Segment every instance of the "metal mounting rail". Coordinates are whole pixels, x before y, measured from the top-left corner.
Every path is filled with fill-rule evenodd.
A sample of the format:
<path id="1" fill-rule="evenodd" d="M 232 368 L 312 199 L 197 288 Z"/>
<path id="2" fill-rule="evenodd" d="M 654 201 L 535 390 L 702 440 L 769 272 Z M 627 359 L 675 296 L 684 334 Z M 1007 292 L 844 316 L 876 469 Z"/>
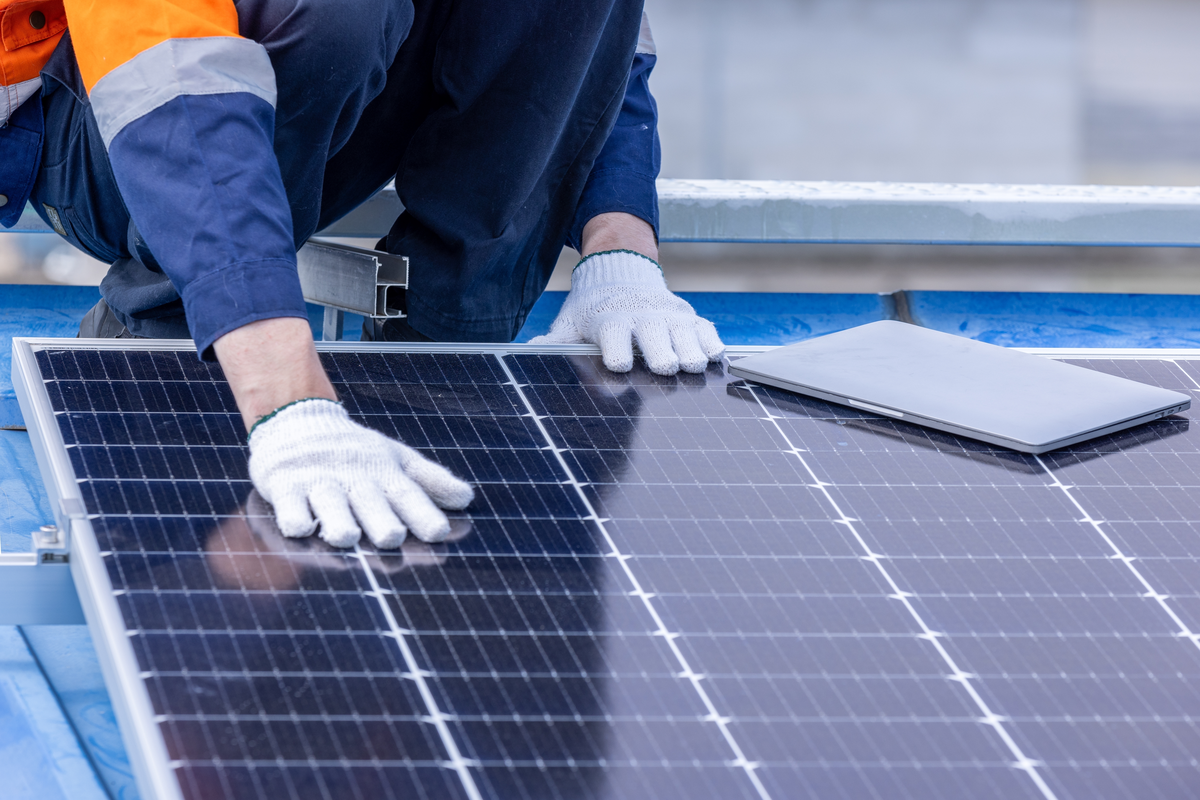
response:
<path id="1" fill-rule="evenodd" d="M 69 564 L 65 559 L 52 561 L 42 559 L 36 552 L 0 554 L 0 625 L 85 624 L 85 617 L 77 593 Z"/>
<path id="2" fill-rule="evenodd" d="M 1079 186 L 699 180 L 658 180 L 662 242 L 1054 245 L 1135 246 L 1200 246 L 1200 188 L 1169 187 Z M 403 208 L 393 187 L 388 187 L 322 234 L 348 237 L 384 235 Z"/>
<path id="3" fill-rule="evenodd" d="M 1200 246 L 1200 187 L 1063 186 L 955 184 L 683 180 L 658 180 L 662 242 L 746 242 L 1146 246 Z M 388 187 L 319 234 L 324 236 L 375 237 L 385 235 L 403 208 L 393 187 Z M 49 228 L 28 209 L 14 230 L 49 232 Z"/>
<path id="4" fill-rule="evenodd" d="M 299 278 L 305 300 L 325 307 L 322 338 L 328 342 L 342 339 L 345 312 L 378 318 L 396 318 L 404 316 L 405 302 L 404 294 L 408 280 L 409 258 L 377 251 L 318 241 L 308 241 L 297 254 Z"/>

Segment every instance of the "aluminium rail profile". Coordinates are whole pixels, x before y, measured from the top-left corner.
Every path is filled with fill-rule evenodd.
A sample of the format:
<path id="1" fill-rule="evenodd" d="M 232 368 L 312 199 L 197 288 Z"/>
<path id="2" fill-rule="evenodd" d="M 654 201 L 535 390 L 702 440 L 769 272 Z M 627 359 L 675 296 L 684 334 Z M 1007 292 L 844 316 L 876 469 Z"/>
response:
<path id="1" fill-rule="evenodd" d="M 298 272 L 305 301 L 325 307 L 322 336 L 325 341 L 341 340 L 345 312 L 381 319 L 404 317 L 404 293 L 408 280 L 409 258 L 372 250 L 314 240 L 306 243 L 297 254 Z"/>

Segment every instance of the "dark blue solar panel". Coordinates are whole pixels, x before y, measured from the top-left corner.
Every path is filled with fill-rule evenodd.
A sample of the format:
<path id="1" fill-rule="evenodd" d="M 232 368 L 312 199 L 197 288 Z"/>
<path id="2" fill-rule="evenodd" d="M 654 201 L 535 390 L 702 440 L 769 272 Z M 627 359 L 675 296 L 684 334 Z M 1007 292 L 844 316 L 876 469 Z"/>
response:
<path id="1" fill-rule="evenodd" d="M 455 518 L 451 543 L 335 552 L 317 540 L 283 541 L 251 502 L 240 423 L 220 372 L 186 352 L 42 351 L 38 356 L 124 622 L 182 790 L 188 798 L 495 797 L 499 798 L 722 797 L 1185 797 L 1200 779 L 1200 438 L 1180 416 L 1036 458 L 730 379 L 719 365 L 698 376 L 611 375 L 592 356 L 326 352 L 321 356 L 352 415 L 414 446 L 479 485 L 477 502 Z M 1182 391 L 1197 391 L 1200 369 L 1185 361 L 1111 360 L 1086 365 Z"/>

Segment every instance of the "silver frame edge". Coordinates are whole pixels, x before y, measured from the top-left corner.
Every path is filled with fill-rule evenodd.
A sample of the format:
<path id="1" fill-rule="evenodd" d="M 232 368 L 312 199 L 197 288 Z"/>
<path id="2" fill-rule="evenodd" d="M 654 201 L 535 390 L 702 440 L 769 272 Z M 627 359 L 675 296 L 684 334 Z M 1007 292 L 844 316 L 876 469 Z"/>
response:
<path id="1" fill-rule="evenodd" d="M 61 529 L 70 533 L 69 565 L 109 692 L 114 696 L 113 706 L 141 796 L 147 800 L 183 800 L 178 778 L 170 766 L 169 755 L 135 657 L 112 586 L 89 518 L 64 519 L 60 502 L 54 507 Z M 43 349 L 46 343 L 57 345 L 63 340 L 13 338 L 13 383 L 42 475 L 53 479 L 46 486 L 52 501 L 71 498 L 83 500 L 34 355 L 36 349 Z"/>
<path id="2" fill-rule="evenodd" d="M 339 352 L 406 352 L 439 353 L 451 352 L 479 354 L 530 353 L 600 355 L 598 346 L 587 344 L 545 344 L 533 345 L 525 343 L 389 343 L 346 341 L 330 342 L 316 341 L 318 351 Z M 1045 348 L 1019 347 L 1012 350 L 1054 358 L 1079 358 L 1090 357 L 1124 359 L 1200 360 L 1200 348 Z M 168 340 L 132 339 L 94 339 L 23 337 L 18 341 L 27 342 L 34 350 L 50 348 L 74 349 L 167 351 L 194 350 L 194 341 L 187 339 Z M 726 347 L 725 356 L 751 355 L 771 350 L 783 345 L 732 345 Z"/>

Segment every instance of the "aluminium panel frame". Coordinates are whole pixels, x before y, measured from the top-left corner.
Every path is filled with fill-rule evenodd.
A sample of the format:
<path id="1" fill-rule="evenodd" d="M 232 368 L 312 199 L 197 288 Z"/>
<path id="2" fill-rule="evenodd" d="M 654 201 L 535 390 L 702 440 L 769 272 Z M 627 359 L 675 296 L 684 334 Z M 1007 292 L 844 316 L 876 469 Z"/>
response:
<path id="1" fill-rule="evenodd" d="M 63 440 L 34 354 L 44 349 L 195 352 L 191 340 L 145 340 L 13 338 L 13 383 L 29 430 L 38 465 L 62 531 L 68 531 L 69 567 L 99 659 L 141 796 L 147 800 L 182 800 L 182 793 L 132 647 L 127 636 L 124 622 Z M 488 354 L 498 356 L 527 353 L 574 355 L 599 355 L 599 349 L 592 345 L 318 342 L 318 352 L 390 352 Z M 1098 358 L 1123 360 L 1200 361 L 1200 349 L 1072 349 L 1018 348 L 1042 356 L 1058 358 Z M 762 346 L 730 346 L 725 353 L 729 356 L 753 355 L 774 348 Z"/>
<path id="2" fill-rule="evenodd" d="M 117 601 L 59 428 L 35 356 L 36 350 L 62 346 L 63 340 L 50 339 L 36 340 L 13 338 L 13 382 L 47 492 L 69 553 L 70 571 L 94 644 L 140 794 L 148 800 L 182 800 L 182 794 L 175 774 L 129 639 Z"/>

